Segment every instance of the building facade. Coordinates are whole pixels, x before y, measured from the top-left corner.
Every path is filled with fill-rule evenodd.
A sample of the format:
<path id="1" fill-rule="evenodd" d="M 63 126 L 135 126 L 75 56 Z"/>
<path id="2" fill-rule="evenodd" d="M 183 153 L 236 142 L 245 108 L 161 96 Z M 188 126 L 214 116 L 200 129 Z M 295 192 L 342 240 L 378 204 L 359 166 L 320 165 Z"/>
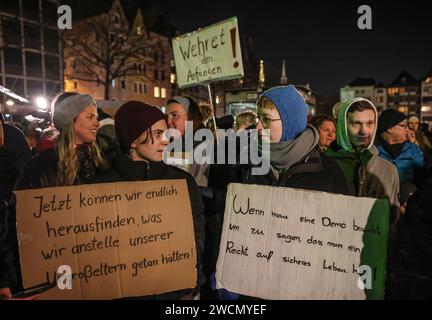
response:
<path id="1" fill-rule="evenodd" d="M 65 90 L 91 94 L 97 100 L 110 100 L 119 101 L 138 100 L 152 105 L 163 106 L 172 95 L 172 77 L 171 73 L 173 56 L 170 39 L 162 35 L 147 30 L 141 9 L 135 10 L 133 15 L 126 14 L 120 1 L 115 0 L 110 2 L 106 9 L 92 16 L 86 17 L 74 22 L 74 28 L 65 34 L 64 58 L 65 62 Z M 83 59 L 77 59 L 77 56 L 92 54 L 87 52 L 90 48 L 104 52 L 104 48 L 114 48 L 110 55 L 114 57 L 108 67 L 98 63 L 89 64 Z M 109 37 L 104 37 L 104 32 L 96 27 L 88 27 L 98 25 L 107 25 Z M 85 43 L 81 42 L 83 35 L 92 41 Z M 102 61 L 105 56 L 101 53 Z M 106 60 L 110 59 L 106 56 Z"/>
<path id="2" fill-rule="evenodd" d="M 413 113 L 420 114 L 420 86 L 418 81 L 408 73 L 406 71 L 402 71 L 387 88 L 388 100 L 388 107 L 396 109 L 401 112 L 408 114 Z"/>
<path id="3" fill-rule="evenodd" d="M 372 101 L 377 108 L 379 113 L 380 112 L 386 109 L 388 104 L 387 94 L 387 90 L 385 86 L 381 83 L 379 83 L 374 89 L 374 93 Z"/>
<path id="4" fill-rule="evenodd" d="M 0 77 L 1 85 L 20 96 L 26 98 L 30 103 L 24 104 L 4 94 L 1 101 L 3 112 L 15 114 L 27 114 L 37 107 L 46 107 L 51 98 L 63 90 L 62 49 L 57 24 L 58 14 L 57 16 L 58 0 L 21 0 L 7 1 L 1 0 L 0 5 Z"/>
<path id="5" fill-rule="evenodd" d="M 421 84 L 421 116 L 422 120 L 429 123 L 430 124 L 432 124 L 432 69 L 422 81 Z"/>

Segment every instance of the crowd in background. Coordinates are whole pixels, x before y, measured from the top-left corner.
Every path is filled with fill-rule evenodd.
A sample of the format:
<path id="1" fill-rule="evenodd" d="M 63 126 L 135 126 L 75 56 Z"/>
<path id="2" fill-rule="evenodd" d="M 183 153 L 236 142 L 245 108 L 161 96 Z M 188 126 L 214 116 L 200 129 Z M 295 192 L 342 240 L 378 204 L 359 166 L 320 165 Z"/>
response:
<path id="1" fill-rule="evenodd" d="M 430 213 L 432 185 L 432 156 L 431 133 L 427 124 L 422 122 L 418 115 L 406 115 L 390 108 L 379 114 L 371 101 L 359 98 L 335 105 L 332 117 L 326 115 L 308 116 L 308 108 L 302 97 L 293 86 L 273 88 L 263 93 L 257 102 L 257 108 L 234 116 L 215 118 L 209 105 L 200 105 L 189 96 L 177 96 L 168 101 L 165 114 L 160 109 L 138 101 L 130 101 L 121 106 L 114 118 L 101 110 L 91 96 L 74 92 L 61 94 L 52 103 L 53 121 L 38 120 L 8 123 L 1 118 L 0 135 L 0 295 L 10 298 L 13 293 L 22 289 L 14 214 L 13 190 L 19 190 L 96 183 L 169 179 L 186 179 L 192 208 L 197 254 L 198 281 L 195 288 L 148 297 L 142 299 L 229 299 L 248 298 L 214 288 L 214 276 L 222 228 L 227 185 L 232 182 L 290 187 L 356 196 L 388 199 L 392 206 L 386 281 L 386 299 L 406 299 L 432 298 L 432 217 Z M 184 139 L 187 120 L 193 123 L 193 133 L 202 128 L 217 129 L 233 129 L 240 133 L 256 129 L 270 142 L 270 172 L 262 176 L 251 175 L 253 164 L 193 165 L 185 169 L 168 165 L 163 162 L 163 151 L 168 143 L 163 137 L 168 128 L 176 128 Z M 199 147 L 199 143 L 194 143 L 191 150 L 183 143 L 185 153 Z M 269 129 L 269 134 L 265 137 L 264 129 Z"/>

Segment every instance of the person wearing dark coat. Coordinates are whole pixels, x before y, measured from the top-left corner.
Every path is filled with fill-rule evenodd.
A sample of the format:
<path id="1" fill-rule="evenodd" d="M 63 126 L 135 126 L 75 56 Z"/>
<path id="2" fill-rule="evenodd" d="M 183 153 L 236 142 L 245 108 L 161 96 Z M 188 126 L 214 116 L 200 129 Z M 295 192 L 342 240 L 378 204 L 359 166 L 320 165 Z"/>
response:
<path id="1" fill-rule="evenodd" d="M 431 212 L 432 204 L 432 170 L 429 168 L 422 176 L 416 180 L 418 187 L 417 191 L 412 195 L 409 198 L 405 214 L 399 220 L 395 234 L 390 238 L 388 253 L 385 298 L 389 300 L 417 300 L 432 299 L 432 216 Z"/>
<path id="2" fill-rule="evenodd" d="M 53 124 L 61 132 L 57 140 L 55 149 L 51 149 L 32 159 L 26 163 L 14 186 L 14 190 L 20 190 L 46 188 L 61 186 L 69 186 L 87 183 L 106 168 L 106 162 L 96 144 L 96 132 L 99 125 L 95 101 L 91 96 L 74 93 L 62 93 L 53 100 Z M 16 220 L 14 204 L 14 196 L 12 196 L 4 216 L 0 221 L 0 297 L 11 298 L 13 293 L 22 289 L 22 284 L 19 261 L 18 243 L 16 229 Z"/>
<path id="3" fill-rule="evenodd" d="M 167 128 L 164 114 L 156 107 L 150 106 L 142 102 L 130 101 L 122 106 L 116 114 L 115 119 L 116 134 L 123 154 L 119 154 L 113 162 L 112 168 L 95 179 L 92 183 L 106 183 L 110 182 L 185 179 L 187 184 L 192 212 L 197 256 L 197 286 L 193 288 L 152 296 L 140 297 L 140 299 L 172 300 L 181 299 L 188 299 L 198 294 L 200 287 L 204 281 L 201 263 L 201 257 L 204 245 L 204 219 L 203 215 L 204 207 L 198 187 L 193 177 L 188 173 L 181 169 L 163 163 L 163 153 L 168 141 L 164 141 L 163 135 Z"/>
<path id="4" fill-rule="evenodd" d="M 31 160 L 31 151 L 29 146 L 22 131 L 11 125 L 5 123 L 3 118 L 0 114 L 0 121 L 2 129 L 2 136 L 0 148 L 0 202 L 8 201 L 12 190 L 20 171 L 27 161 Z"/>
<path id="5" fill-rule="evenodd" d="M 270 169 L 265 175 L 254 175 L 254 165 L 216 166 L 210 177 L 211 185 L 214 189 L 225 190 L 229 183 L 238 183 L 277 186 L 349 195 L 350 190 L 342 172 L 334 161 L 320 152 L 319 147 L 319 132 L 314 127 L 307 124 L 307 118 L 308 108 L 303 98 L 293 85 L 273 88 L 263 93 L 257 102 L 259 122 L 257 128 L 263 140 L 270 144 Z M 219 214 L 223 217 L 225 205 L 225 198 L 220 196 Z M 222 218 L 219 228 L 219 244 L 223 223 Z M 215 258 L 220 248 L 216 248 Z"/>

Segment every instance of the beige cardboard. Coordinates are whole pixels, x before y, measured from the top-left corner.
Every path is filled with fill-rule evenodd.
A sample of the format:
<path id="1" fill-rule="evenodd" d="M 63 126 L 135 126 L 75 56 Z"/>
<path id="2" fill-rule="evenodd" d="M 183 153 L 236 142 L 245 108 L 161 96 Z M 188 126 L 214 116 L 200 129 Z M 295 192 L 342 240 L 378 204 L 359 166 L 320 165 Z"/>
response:
<path id="1" fill-rule="evenodd" d="M 383 280 L 385 272 L 385 260 L 388 229 L 388 206 L 386 201 L 367 198 L 357 198 L 321 192 L 299 190 L 277 187 L 231 184 L 228 189 L 222 237 L 216 275 L 217 287 L 245 295 L 268 299 L 366 299 L 366 293 L 358 285 L 359 275 L 353 270 L 358 268 L 364 260 L 364 232 L 354 231 L 354 225 L 364 227 L 370 222 L 370 213 L 377 203 L 385 203 L 383 212 L 373 211 L 381 217 L 380 236 L 368 235 L 368 242 L 379 251 L 377 255 L 380 259 L 372 258 L 382 281 L 379 291 L 375 297 L 379 298 L 383 291 Z M 320 241 L 323 245 L 308 243 L 310 237 Z M 329 226 L 329 220 L 341 224 L 325 227 L 323 223 Z M 333 262 L 336 268 L 347 272 L 334 271 Z M 310 219 L 302 222 L 301 217 Z M 331 271 L 323 266 L 331 267 Z M 310 222 L 315 218 L 315 224 Z"/>
<path id="2" fill-rule="evenodd" d="M 89 185 L 20 191 L 16 192 L 17 198 L 17 227 L 20 244 L 20 258 L 23 281 L 26 288 L 47 282 L 47 272 L 51 283 L 60 265 L 69 265 L 75 275 L 71 290 L 61 290 L 57 287 L 43 294 L 40 298 L 51 299 L 108 299 L 155 294 L 196 287 L 196 254 L 191 207 L 185 180 L 159 180 L 161 181 L 129 182 Z M 89 243 L 94 237 L 103 243 L 100 249 L 75 254 L 71 251 L 78 244 Z M 53 255 L 51 259 L 44 259 L 43 252 L 64 248 L 62 255 Z M 68 235 L 60 236 L 58 228 L 62 226 L 74 226 Z M 146 236 L 147 243 L 142 243 L 138 246 L 131 246 L 134 238 Z M 40 197 L 47 203 L 46 212 L 40 213 Z M 72 231 L 80 225 L 88 226 L 87 232 Z M 168 262 L 167 258 L 172 256 L 177 251 L 177 261 Z M 126 195 L 137 194 L 141 192 L 140 196 L 128 200 Z M 57 228 L 57 237 L 52 229 L 48 229 L 47 224 L 52 228 Z M 49 203 L 55 195 L 55 207 Z M 149 242 L 157 238 L 149 236 L 158 234 L 157 241 Z M 92 205 L 91 199 L 100 199 Z M 163 196 L 161 190 L 170 191 Z M 111 229 L 105 222 L 112 222 Z M 150 217 L 150 222 L 141 221 Z M 114 225 L 116 220 L 121 225 Z"/>

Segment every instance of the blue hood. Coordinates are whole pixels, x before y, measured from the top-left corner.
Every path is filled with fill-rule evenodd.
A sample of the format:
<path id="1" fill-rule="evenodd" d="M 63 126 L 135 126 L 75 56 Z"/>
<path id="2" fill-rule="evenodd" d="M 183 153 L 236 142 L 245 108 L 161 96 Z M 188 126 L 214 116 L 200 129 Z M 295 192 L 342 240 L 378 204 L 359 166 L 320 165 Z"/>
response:
<path id="1" fill-rule="evenodd" d="M 301 95 L 293 85 L 286 86 L 276 87 L 268 90 L 263 93 L 260 98 L 265 97 L 272 101 L 276 107 L 281 117 L 283 127 L 281 142 L 287 141 L 295 138 L 307 128 L 307 121 L 308 107 Z"/>

